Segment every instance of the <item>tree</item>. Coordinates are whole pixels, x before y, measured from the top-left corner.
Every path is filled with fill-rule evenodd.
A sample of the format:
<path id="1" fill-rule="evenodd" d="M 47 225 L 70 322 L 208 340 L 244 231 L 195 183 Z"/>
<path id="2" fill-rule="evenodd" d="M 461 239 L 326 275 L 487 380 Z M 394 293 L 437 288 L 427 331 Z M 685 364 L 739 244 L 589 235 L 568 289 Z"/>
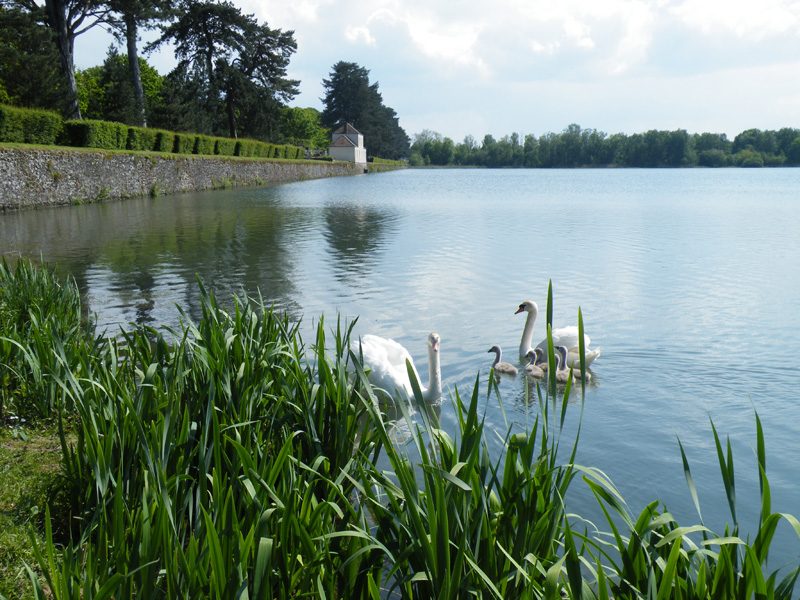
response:
<path id="1" fill-rule="evenodd" d="M 320 112 L 313 108 L 286 107 L 282 109 L 279 129 L 283 142 L 299 145 L 311 148 L 324 148 L 330 143 L 330 132 L 321 125 Z"/>
<path id="2" fill-rule="evenodd" d="M 135 113 L 136 117 L 133 122 L 142 126 L 147 126 L 145 103 L 145 97 L 138 54 L 138 46 L 139 28 L 151 27 L 153 23 L 166 19 L 167 13 L 171 6 L 171 0 L 107 0 L 114 17 L 109 20 L 118 38 L 123 36 L 126 44 L 129 75 L 135 101 Z"/>
<path id="3" fill-rule="evenodd" d="M 370 155 L 398 159 L 409 155 L 409 140 L 405 132 L 400 126 L 396 113 L 392 108 L 385 106 L 378 88 L 378 83 L 369 84 L 369 70 L 354 63 L 341 61 L 334 65 L 328 79 L 323 80 L 325 95 L 323 99 L 324 109 L 321 116 L 323 125 L 333 129 L 346 122 L 350 123 L 364 135 L 367 148 Z"/>
<path id="4" fill-rule="evenodd" d="M 180 17 L 162 29 L 162 36 L 147 48 L 151 50 L 170 40 L 174 43 L 182 78 L 189 77 L 202 86 L 208 112 L 217 115 L 224 112 L 228 131 L 231 137 L 237 137 L 242 115 L 249 124 L 243 128 L 252 136 L 254 127 L 272 135 L 276 128 L 281 106 L 296 94 L 298 82 L 287 78 L 286 72 L 291 54 L 297 50 L 293 32 L 270 28 L 265 24 L 259 25 L 253 16 L 244 14 L 230 2 L 200 2 L 185 0 L 181 3 Z"/>
<path id="5" fill-rule="evenodd" d="M 0 88 L 5 89 L 5 96 L 2 101 L 21 106 L 51 109 L 60 111 L 64 110 L 65 86 L 59 67 L 59 57 L 49 28 L 39 22 L 31 12 L 13 8 L 4 8 L 0 5 Z"/>
<path id="6" fill-rule="evenodd" d="M 81 112 L 86 118 L 100 119 L 135 124 L 140 123 L 139 107 L 133 91 L 128 62 L 112 45 L 109 49 L 103 65 L 76 71 L 76 78 Z M 140 83 L 147 106 L 154 109 L 159 105 L 164 78 L 141 57 L 137 60 L 140 74 Z"/>
<path id="7" fill-rule="evenodd" d="M 109 11 L 103 0 L 46 0 L 43 7 L 38 4 L 36 0 L 11 0 L 8 4 L 13 4 L 28 11 L 38 20 L 46 24 L 53 32 L 66 92 L 65 113 L 68 118 L 81 119 L 81 114 L 79 109 L 74 67 L 74 44 L 76 37 L 105 20 Z"/>

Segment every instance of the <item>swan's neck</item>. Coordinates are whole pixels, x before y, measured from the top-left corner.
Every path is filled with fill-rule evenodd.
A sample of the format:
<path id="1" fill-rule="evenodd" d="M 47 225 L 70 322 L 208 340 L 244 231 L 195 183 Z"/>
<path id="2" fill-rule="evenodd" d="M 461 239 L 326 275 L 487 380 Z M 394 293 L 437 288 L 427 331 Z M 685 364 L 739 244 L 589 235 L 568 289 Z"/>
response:
<path id="1" fill-rule="evenodd" d="M 423 393 L 423 399 L 430 401 L 439 399 L 442 394 L 440 360 L 440 352 L 429 347 L 428 352 L 429 382 L 428 388 Z"/>
<path id="2" fill-rule="evenodd" d="M 496 356 L 494 361 L 491 367 L 495 367 L 501 360 L 501 350 L 497 349 L 493 350 Z"/>
<path id="3" fill-rule="evenodd" d="M 534 327 L 537 316 L 536 312 L 528 312 L 520 344 L 519 351 L 520 357 L 525 357 L 528 351 L 532 349 L 532 343 Z"/>

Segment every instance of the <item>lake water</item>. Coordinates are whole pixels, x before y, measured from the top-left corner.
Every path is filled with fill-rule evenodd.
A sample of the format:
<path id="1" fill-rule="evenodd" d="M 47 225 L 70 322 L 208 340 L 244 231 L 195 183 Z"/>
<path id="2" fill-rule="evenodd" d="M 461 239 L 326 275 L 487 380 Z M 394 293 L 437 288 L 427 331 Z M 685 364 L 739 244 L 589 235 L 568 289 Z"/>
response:
<path id="1" fill-rule="evenodd" d="M 265 299 L 304 321 L 307 332 L 320 315 L 359 318 L 356 331 L 394 337 L 414 355 L 423 381 L 427 381 L 425 339 L 433 329 L 442 336 L 442 372 L 447 396 L 456 387 L 468 393 L 478 372 L 485 380 L 492 357 L 486 350 L 497 343 L 515 363 L 524 317 L 513 313 L 521 301 L 533 298 L 542 310 L 534 338 L 542 339 L 548 280 L 554 282 L 555 326 L 575 323 L 579 305 L 593 345 L 604 348 L 585 398 L 578 462 L 604 469 L 637 513 L 647 501 L 659 498 L 686 524 L 697 522 L 684 479 L 677 438 L 687 450 L 708 524 L 717 527 L 729 517 L 711 433 L 710 418 L 733 445 L 740 518 L 747 523 L 758 516 L 754 410 L 759 412 L 765 430 L 773 509 L 800 515 L 800 376 L 794 362 L 800 353 L 800 169 L 694 170 L 408 170 L 382 174 L 303 182 L 264 189 L 231 190 L 0 215 L 0 254 L 42 258 L 75 276 L 101 327 L 113 332 L 132 321 L 157 325 L 177 323 L 179 305 L 195 316 L 199 310 L 197 276 L 224 298 L 239 290 L 262 293 Z M 518 428 L 532 422 L 537 410 L 524 402 L 523 381 L 504 379 L 500 385 L 506 416 Z M 799 562 L 800 542 L 782 528 L 771 565 Z M 570 510 L 595 515 L 592 501 L 578 483 Z M 488 426 L 504 432 L 504 418 L 494 401 L 488 402 Z M 454 427 L 452 408 L 445 397 L 440 414 L 445 427 Z M 568 434 L 576 429 L 580 403 L 569 410 Z"/>

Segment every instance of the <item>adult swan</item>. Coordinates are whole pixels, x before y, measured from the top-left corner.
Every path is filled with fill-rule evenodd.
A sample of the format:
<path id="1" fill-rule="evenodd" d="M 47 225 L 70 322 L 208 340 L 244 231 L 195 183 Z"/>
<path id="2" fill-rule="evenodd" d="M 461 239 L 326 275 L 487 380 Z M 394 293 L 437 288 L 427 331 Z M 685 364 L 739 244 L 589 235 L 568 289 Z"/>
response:
<path id="1" fill-rule="evenodd" d="M 414 396 L 406 365 L 408 359 L 418 382 L 420 378 L 409 352 L 400 344 L 393 340 L 370 334 L 362 337 L 360 341 L 360 348 L 364 368 L 368 373 L 368 379 L 373 386 L 382 390 L 392 398 L 397 397 L 403 400 L 412 400 Z M 441 398 L 440 337 L 436 332 L 429 334 L 427 342 L 429 374 L 429 382 L 427 387 L 421 389 L 424 401 L 434 401 Z M 351 345 L 351 349 L 357 356 L 359 352 L 359 342 L 354 341 Z"/>
<path id="2" fill-rule="evenodd" d="M 579 340 L 577 325 L 552 329 L 553 347 L 564 346 L 568 349 L 566 364 L 572 367 L 580 368 Z M 514 314 L 526 312 L 527 316 L 520 344 L 519 351 L 520 358 L 524 358 L 532 348 L 533 332 L 538 312 L 538 305 L 533 300 L 525 300 L 518 307 Z M 584 333 L 585 363 L 587 367 L 602 354 L 600 349 L 590 350 L 590 338 Z M 547 347 L 547 337 L 535 346 L 543 349 L 546 355 Z"/>

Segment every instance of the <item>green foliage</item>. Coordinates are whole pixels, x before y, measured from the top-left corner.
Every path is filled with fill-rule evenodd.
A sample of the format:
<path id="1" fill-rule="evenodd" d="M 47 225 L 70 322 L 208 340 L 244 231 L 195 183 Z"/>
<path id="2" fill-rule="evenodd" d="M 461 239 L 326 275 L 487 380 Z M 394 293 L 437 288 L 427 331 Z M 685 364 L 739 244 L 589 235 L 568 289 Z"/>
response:
<path id="1" fill-rule="evenodd" d="M 0 104 L 0 141 L 50 145 L 55 144 L 61 134 L 63 126 L 63 120 L 60 115 L 53 112 L 42 110 L 17 108 Z"/>
<path id="2" fill-rule="evenodd" d="M 326 148 L 330 143 L 330 131 L 322 126 L 320 112 L 313 108 L 286 107 L 281 110 L 280 130 L 282 137 L 287 143 L 314 149 Z"/>
<path id="3" fill-rule="evenodd" d="M 28 419 L 49 417 L 56 413 L 63 400 L 57 381 L 67 367 L 63 360 L 73 352 L 89 352 L 91 348 L 90 328 L 83 317 L 79 291 L 73 280 L 63 281 L 50 270 L 36 267 L 31 262 L 21 261 L 12 267 L 3 259 L 0 264 L 0 424 L 8 414 Z"/>
<path id="4" fill-rule="evenodd" d="M 235 154 L 236 140 L 228 138 L 216 138 L 215 141 L 214 150 L 214 154 L 219 155 L 228 156 L 232 156 Z"/>
<path id="5" fill-rule="evenodd" d="M 37 10 L 30 12 L 13 7 L 11 3 L 0 3 L 0 97 L 0 102 L 19 106 L 43 108 L 60 112 L 64 109 L 65 83 L 59 67 L 59 57 L 50 28 L 39 22 Z"/>
<path id="6" fill-rule="evenodd" d="M 764 159 L 761 153 L 756 151 L 749 147 L 738 151 L 733 157 L 733 160 L 736 165 L 740 167 L 764 167 Z"/>
<path id="7" fill-rule="evenodd" d="M 368 155 L 378 155 L 393 159 L 399 159 L 407 156 L 409 152 L 409 141 L 405 131 L 401 128 L 395 111 L 384 105 L 377 83 L 370 84 L 368 70 L 354 63 L 341 61 L 334 65 L 328 79 L 323 80 L 325 95 L 323 99 L 324 107 L 321 117 L 322 124 L 332 130 L 348 122 L 363 134 Z"/>
<path id="8" fill-rule="evenodd" d="M 94 120 L 72 120 L 64 122 L 64 138 L 67 145 L 82 147 L 113 149 L 126 149 L 128 137 L 128 127 L 120 123 Z"/>
<path id="9" fill-rule="evenodd" d="M 297 48 L 293 32 L 270 28 L 266 23 L 259 24 L 252 15 L 245 14 L 230 2 L 195 1 L 183 2 L 173 21 L 162 29 L 162 36 L 147 48 L 152 49 L 169 42 L 174 44 L 175 54 L 179 61 L 176 81 L 196 90 L 196 98 L 184 95 L 176 100 L 193 104 L 209 116 L 210 133 L 222 134 L 225 130 L 230 138 L 245 132 L 254 136 L 267 136 L 278 124 L 281 106 L 298 93 L 298 81 L 286 77 L 290 58 Z M 177 127 L 175 122 L 161 125 Z"/>
<path id="10" fill-rule="evenodd" d="M 151 151 L 155 150 L 156 144 L 156 140 L 159 130 L 130 126 L 132 127 L 128 127 L 127 141 L 125 147 L 129 150 L 134 150 Z"/>
<path id="11" fill-rule="evenodd" d="M 192 151 L 193 154 L 208 155 L 213 155 L 215 147 L 215 138 L 204 135 L 196 135 L 194 138 L 194 143 Z"/>
<path id="12" fill-rule="evenodd" d="M 520 143 L 520 136 L 515 133 L 497 140 L 488 134 L 479 145 L 470 135 L 458 144 L 434 131 L 426 130 L 416 135 L 412 148 L 411 166 L 436 165 L 470 165 L 492 167 L 528 167 L 561 168 L 615 166 L 621 167 L 752 166 L 779 166 L 785 164 L 800 164 L 800 151 L 790 160 L 792 144 L 800 134 L 800 130 L 785 128 L 775 131 L 748 130 L 739 135 L 732 144 L 723 133 L 688 134 L 685 130 L 665 131 L 652 130 L 631 135 L 619 134 L 610 135 L 573 124 L 560 133 L 547 133 L 538 138 L 528 133 Z"/>
<path id="13" fill-rule="evenodd" d="M 133 86 L 131 82 L 127 57 L 118 53 L 115 47 L 111 46 L 102 65 L 76 71 L 79 104 L 84 118 L 111 121 L 116 121 L 129 124 L 138 123 Z M 153 111 L 159 110 L 164 79 L 144 58 L 138 58 L 144 95 L 146 112 L 148 119 Z"/>
<path id="14" fill-rule="evenodd" d="M 194 151 L 195 138 L 195 134 L 185 133 L 175 133 L 174 144 L 172 152 L 182 154 L 190 154 Z"/>
<path id="15" fill-rule="evenodd" d="M 708 167 L 724 167 L 731 164 L 731 156 L 721 149 L 709 149 L 707 150 L 703 150 L 698 153 L 698 165 Z"/>

